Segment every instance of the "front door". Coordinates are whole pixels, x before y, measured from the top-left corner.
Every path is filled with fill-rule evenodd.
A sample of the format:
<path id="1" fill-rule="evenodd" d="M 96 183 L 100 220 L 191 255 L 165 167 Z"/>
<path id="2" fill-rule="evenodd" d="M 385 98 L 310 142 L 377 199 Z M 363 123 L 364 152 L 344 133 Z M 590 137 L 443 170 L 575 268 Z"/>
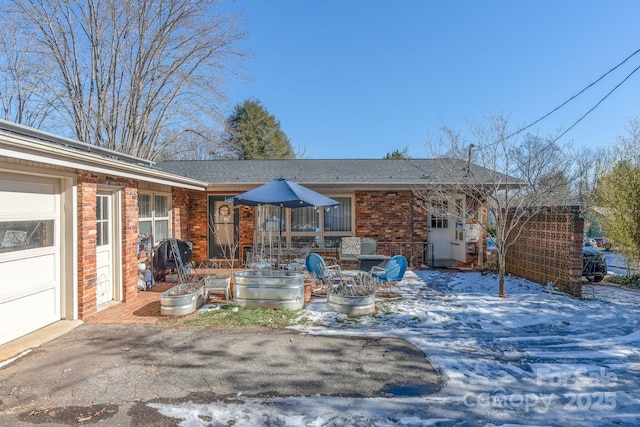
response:
<path id="1" fill-rule="evenodd" d="M 97 195 L 96 208 L 96 227 L 97 231 L 96 242 L 97 249 L 96 256 L 97 284 L 97 306 L 114 300 L 113 269 L 113 195 L 105 193 L 100 193 Z"/>
<path id="2" fill-rule="evenodd" d="M 236 226 L 235 210 L 233 204 L 226 202 L 225 198 L 221 196 L 210 196 L 209 201 L 209 218 L 208 222 L 209 236 L 209 258 L 224 261 L 226 264 L 237 258 L 237 237 L 235 232 Z"/>
<path id="3" fill-rule="evenodd" d="M 434 201 L 430 210 L 430 214 L 428 226 L 428 241 L 433 243 L 434 259 L 452 259 L 452 232 L 450 227 L 452 226 L 449 215 L 449 204 L 447 200 Z"/>

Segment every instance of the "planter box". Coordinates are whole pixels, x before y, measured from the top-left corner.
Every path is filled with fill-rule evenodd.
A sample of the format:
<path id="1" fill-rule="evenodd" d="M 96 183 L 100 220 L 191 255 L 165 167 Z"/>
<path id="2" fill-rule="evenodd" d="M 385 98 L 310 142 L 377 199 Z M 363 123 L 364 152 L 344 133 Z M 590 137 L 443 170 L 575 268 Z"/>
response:
<path id="1" fill-rule="evenodd" d="M 304 307 L 304 273 L 281 270 L 245 270 L 234 273 L 233 300 L 233 305 L 250 308 L 285 309 L 298 310 Z"/>
<path id="2" fill-rule="evenodd" d="M 326 305 L 330 310 L 352 316 L 356 316 L 367 315 L 375 312 L 375 294 L 364 296 L 350 296 L 338 295 L 330 293 L 327 293 L 327 301 Z"/>
<path id="3" fill-rule="evenodd" d="M 203 284 L 192 283 L 190 284 L 183 284 L 174 286 L 160 295 L 161 309 L 161 315 L 166 316 L 179 316 L 186 315 L 191 313 L 204 304 L 206 297 L 206 290 Z"/>

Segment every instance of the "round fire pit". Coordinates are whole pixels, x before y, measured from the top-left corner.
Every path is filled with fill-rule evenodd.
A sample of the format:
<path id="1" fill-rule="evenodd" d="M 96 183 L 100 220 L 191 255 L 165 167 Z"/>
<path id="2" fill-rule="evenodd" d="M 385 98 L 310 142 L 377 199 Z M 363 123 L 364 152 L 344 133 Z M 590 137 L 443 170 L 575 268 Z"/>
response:
<path id="1" fill-rule="evenodd" d="M 298 310 L 304 307 L 304 273 L 291 271 L 265 270 L 245 270 L 234 272 L 233 305 L 250 308 L 265 308 Z"/>

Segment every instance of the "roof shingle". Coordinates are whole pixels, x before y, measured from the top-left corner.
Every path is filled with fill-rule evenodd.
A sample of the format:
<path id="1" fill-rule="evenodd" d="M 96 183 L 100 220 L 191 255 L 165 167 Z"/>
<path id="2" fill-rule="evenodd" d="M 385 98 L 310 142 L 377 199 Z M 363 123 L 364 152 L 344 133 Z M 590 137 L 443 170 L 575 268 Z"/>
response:
<path id="1" fill-rule="evenodd" d="M 450 180 L 441 172 L 439 164 L 443 159 L 286 159 L 282 160 L 215 160 L 169 161 L 157 162 L 156 167 L 162 170 L 212 184 L 245 184 L 263 183 L 282 177 L 303 184 L 426 184 L 430 182 L 444 183 Z M 467 166 L 466 162 L 448 158 L 453 167 L 459 168 L 461 179 L 465 173 Z M 488 176 L 488 170 L 471 164 L 476 178 L 482 175 Z"/>

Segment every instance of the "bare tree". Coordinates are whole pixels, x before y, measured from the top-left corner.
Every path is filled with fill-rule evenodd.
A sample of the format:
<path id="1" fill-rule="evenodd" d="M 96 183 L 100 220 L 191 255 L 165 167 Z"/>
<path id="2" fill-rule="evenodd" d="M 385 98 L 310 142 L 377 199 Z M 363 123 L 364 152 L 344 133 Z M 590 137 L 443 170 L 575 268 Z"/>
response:
<path id="1" fill-rule="evenodd" d="M 591 203 L 593 203 L 594 193 L 597 183 L 598 177 L 603 171 L 607 169 L 607 164 L 612 163 L 612 151 L 607 148 L 602 148 L 595 150 L 585 147 L 583 147 L 575 152 L 575 169 L 576 179 L 574 189 L 575 196 L 579 202 L 584 208 L 588 208 Z"/>
<path id="2" fill-rule="evenodd" d="M 32 65 L 36 58 L 30 51 L 29 46 L 30 42 L 22 38 L 11 21 L 5 21 L 0 36 L 0 67 L 3 71 L 0 75 L 0 114 L 3 119 L 16 123 L 34 127 L 40 127 L 47 117 L 53 113 L 53 103 L 41 95 L 39 88 L 46 86 L 43 80 L 45 76 L 31 73 Z M 16 50 L 15 46 L 23 46 L 25 50 Z"/>
<path id="3" fill-rule="evenodd" d="M 160 154 L 171 150 L 171 145 L 185 128 L 201 131 L 217 126 L 222 129 L 224 119 L 217 104 L 223 99 L 221 84 L 230 71 L 229 63 L 245 56 L 234 47 L 245 35 L 240 29 L 238 16 L 224 14 L 217 9 L 221 0 L 103 0 L 12 0 L 15 7 L 12 17 L 20 20 L 33 39 L 40 56 L 51 60 L 54 66 L 36 66 L 30 71 L 35 75 L 47 76 L 46 86 L 41 87 L 41 95 L 55 101 L 60 114 L 73 127 L 76 139 L 120 152 L 153 160 Z"/>
<path id="4" fill-rule="evenodd" d="M 504 296 L 505 259 L 510 246 L 516 241 L 529 219 L 547 206 L 567 204 L 569 195 L 568 186 L 572 181 L 571 169 L 572 161 L 563 148 L 559 147 L 554 138 L 542 138 L 532 135 L 509 134 L 506 118 L 499 116 L 490 116 L 485 124 L 470 123 L 470 130 L 475 142 L 469 143 L 460 133 L 444 126 L 438 135 L 430 139 L 428 147 L 432 155 L 438 159 L 435 175 L 428 178 L 426 185 L 413 190 L 417 196 L 427 202 L 423 205 L 432 214 L 443 216 L 456 215 L 466 221 L 483 222 L 481 207 L 486 207 L 487 214 L 495 223 L 499 278 L 499 296 Z"/>
<path id="5" fill-rule="evenodd" d="M 159 161 L 166 160 L 205 160 L 217 157 L 216 154 L 222 150 L 224 146 L 224 141 L 222 141 L 220 134 L 212 129 L 197 130 L 195 129 L 166 129 L 164 135 L 165 139 L 172 142 L 168 145 L 164 145 L 155 158 Z"/>
<path id="6" fill-rule="evenodd" d="M 232 271 L 235 266 L 241 244 L 241 240 L 237 237 L 238 233 L 237 226 L 232 223 L 216 223 L 213 216 L 209 216 L 208 228 L 213 238 L 220 246 L 223 261 Z M 228 209 L 233 209 L 233 207 Z"/>

